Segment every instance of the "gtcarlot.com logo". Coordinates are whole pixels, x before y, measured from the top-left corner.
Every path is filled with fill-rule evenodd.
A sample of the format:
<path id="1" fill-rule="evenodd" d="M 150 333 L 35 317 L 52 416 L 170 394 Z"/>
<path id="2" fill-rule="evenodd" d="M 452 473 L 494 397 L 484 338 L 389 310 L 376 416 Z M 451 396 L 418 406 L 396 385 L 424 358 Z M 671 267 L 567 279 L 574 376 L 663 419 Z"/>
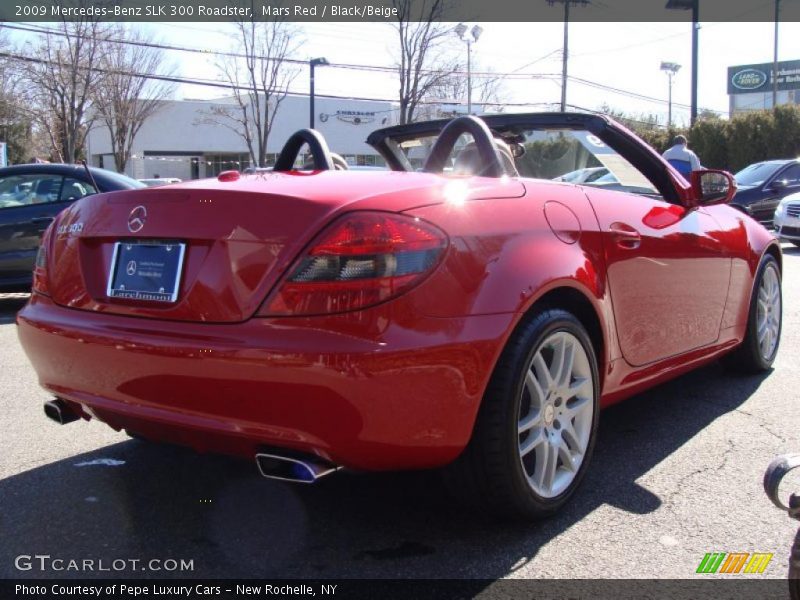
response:
<path id="1" fill-rule="evenodd" d="M 716 552 L 712 553 L 706 553 L 696 570 L 696 573 L 703 574 L 714 574 L 718 573 L 723 574 L 759 574 L 764 572 L 771 561 L 773 557 L 773 553 L 749 553 L 743 552 L 735 553 Z"/>
<path id="2" fill-rule="evenodd" d="M 20 571 L 89 572 L 152 571 L 157 572 L 194 571 L 194 559 L 155 558 L 151 559 L 127 558 L 105 559 L 79 558 L 81 559 L 56 557 L 40 554 L 38 555 L 20 555 L 15 558 L 14 564 L 16 569 Z"/>

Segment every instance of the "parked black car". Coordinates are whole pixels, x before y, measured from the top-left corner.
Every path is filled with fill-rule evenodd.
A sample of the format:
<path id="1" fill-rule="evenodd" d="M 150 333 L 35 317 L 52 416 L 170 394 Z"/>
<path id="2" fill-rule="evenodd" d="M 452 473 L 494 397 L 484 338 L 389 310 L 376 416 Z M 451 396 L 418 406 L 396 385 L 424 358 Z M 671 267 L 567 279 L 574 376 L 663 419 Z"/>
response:
<path id="1" fill-rule="evenodd" d="M 765 225 L 771 227 L 775 211 L 782 198 L 790 194 L 800 191 L 800 162 L 796 159 L 785 159 L 760 162 L 752 164 L 735 174 L 735 178 L 739 189 L 730 203 Z"/>
<path id="2" fill-rule="evenodd" d="M 76 200 L 93 193 L 142 188 L 144 184 L 123 175 L 97 168 L 90 168 L 98 189 L 94 185 L 83 166 L 62 164 L 23 164 L 0 169 L 0 292 L 30 291 L 35 258 L 43 232 L 58 213 Z"/>

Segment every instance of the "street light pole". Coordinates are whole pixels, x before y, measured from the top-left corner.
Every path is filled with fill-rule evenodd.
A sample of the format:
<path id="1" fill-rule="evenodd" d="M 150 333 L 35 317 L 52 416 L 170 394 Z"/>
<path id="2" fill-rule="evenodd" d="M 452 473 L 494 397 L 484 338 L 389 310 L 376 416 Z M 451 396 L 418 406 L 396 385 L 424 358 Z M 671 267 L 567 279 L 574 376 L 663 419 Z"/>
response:
<path id="1" fill-rule="evenodd" d="M 471 67 L 471 49 L 472 41 L 468 39 L 466 40 L 467 46 L 467 111 L 468 115 L 472 115 L 472 90 Z"/>
<path id="2" fill-rule="evenodd" d="M 663 71 L 668 75 L 668 89 L 669 87 L 668 96 L 668 128 L 671 128 L 672 124 L 672 96 L 673 78 L 681 67 L 681 65 L 673 62 L 662 62 L 660 68 Z"/>
<path id="3" fill-rule="evenodd" d="M 464 37 L 469 28 L 461 22 L 454 30 L 461 40 L 466 43 L 467 47 L 467 113 L 472 115 L 472 88 L 471 65 L 471 47 L 473 43 L 477 42 L 481 35 L 483 30 L 479 25 L 474 25 L 471 31 L 471 37 Z"/>
<path id="4" fill-rule="evenodd" d="M 325 57 L 311 59 L 309 62 L 310 74 L 310 91 L 309 95 L 310 119 L 310 127 L 312 130 L 315 126 L 315 66 L 325 66 L 330 64 Z"/>

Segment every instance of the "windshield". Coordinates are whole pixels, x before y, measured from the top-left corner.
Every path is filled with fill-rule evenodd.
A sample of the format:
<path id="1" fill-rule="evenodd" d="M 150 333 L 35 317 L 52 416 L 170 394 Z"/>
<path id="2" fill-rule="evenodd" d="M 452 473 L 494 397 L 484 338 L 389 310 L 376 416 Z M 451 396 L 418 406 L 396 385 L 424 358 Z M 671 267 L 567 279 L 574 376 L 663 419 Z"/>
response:
<path id="1" fill-rule="evenodd" d="M 514 166 L 521 177 L 565 181 L 587 186 L 648 195 L 660 195 L 653 184 L 627 160 L 589 131 L 568 129 L 531 129 L 518 132 L 498 135 L 510 148 L 514 156 Z M 437 136 L 428 135 L 402 141 L 399 145 L 412 168 L 419 169 L 423 166 Z M 459 173 L 460 153 L 470 147 L 471 137 L 465 134 L 459 138 L 445 166 L 445 174 Z"/>
<path id="2" fill-rule="evenodd" d="M 762 162 L 750 165 L 735 174 L 735 179 L 738 185 L 747 186 L 757 186 L 763 184 L 766 180 L 770 178 L 781 165 L 774 163 Z"/>

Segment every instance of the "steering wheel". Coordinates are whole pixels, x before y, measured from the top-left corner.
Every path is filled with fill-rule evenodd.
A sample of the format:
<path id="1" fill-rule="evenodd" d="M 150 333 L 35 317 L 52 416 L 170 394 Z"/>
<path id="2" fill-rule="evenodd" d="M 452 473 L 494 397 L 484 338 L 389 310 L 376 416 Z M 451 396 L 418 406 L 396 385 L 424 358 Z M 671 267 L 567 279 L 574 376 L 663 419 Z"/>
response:
<path id="1" fill-rule="evenodd" d="M 446 162 L 453 150 L 457 140 L 463 133 L 470 133 L 483 163 L 483 168 L 480 174 L 486 177 L 500 177 L 505 173 L 501 162 L 498 156 L 491 132 L 484 121 L 474 116 L 462 116 L 452 120 L 443 128 L 432 148 L 423 168 L 423 171 L 431 173 L 442 173 Z"/>
<path id="2" fill-rule="evenodd" d="M 301 129 L 293 134 L 287 141 L 281 151 L 273 167 L 273 171 L 292 171 L 300 149 L 307 144 L 316 170 L 335 170 L 335 163 L 324 137 L 318 131 L 311 129 Z"/>

